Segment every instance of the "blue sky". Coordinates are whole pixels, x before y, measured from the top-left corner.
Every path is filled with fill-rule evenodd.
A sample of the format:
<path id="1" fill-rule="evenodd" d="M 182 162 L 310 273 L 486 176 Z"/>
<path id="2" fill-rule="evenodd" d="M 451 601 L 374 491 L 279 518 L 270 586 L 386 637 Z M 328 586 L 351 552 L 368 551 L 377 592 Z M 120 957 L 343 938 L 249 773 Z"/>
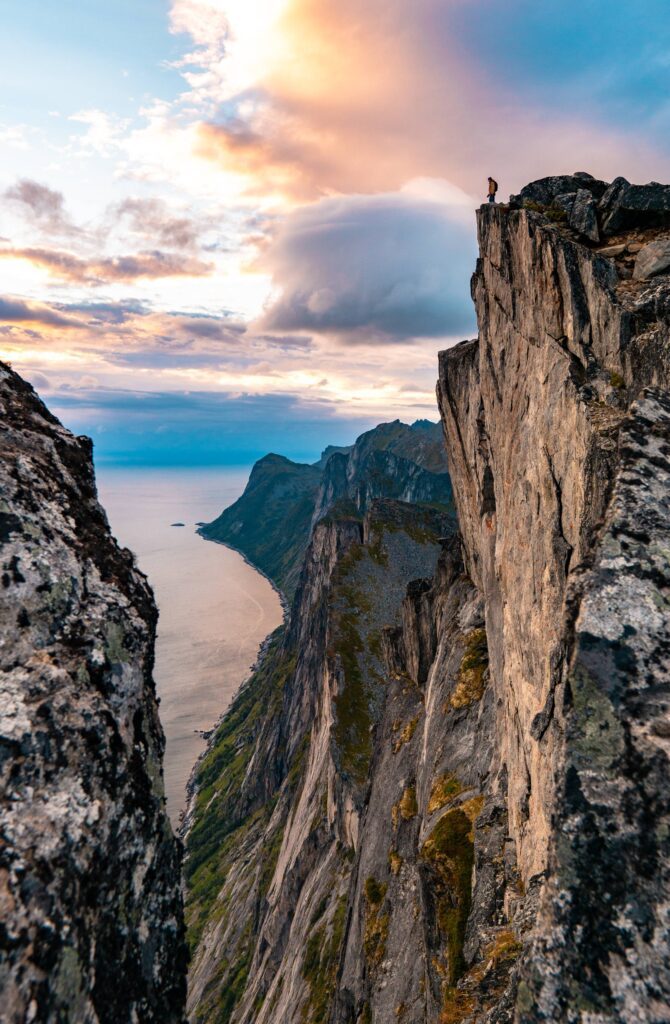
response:
<path id="1" fill-rule="evenodd" d="M 468 284 L 476 255 L 474 213 L 492 172 L 504 196 L 540 175 L 585 170 L 602 177 L 670 180 L 670 18 L 661 0 L 611 1 L 412 0 L 373 0 L 83 0 L 0 2 L 0 143 L 4 152 L 0 173 L 0 357 L 11 360 L 70 427 L 93 435 L 99 460 L 146 464 L 239 464 L 269 449 L 308 458 L 382 420 L 435 418 L 436 351 L 476 332 Z"/>

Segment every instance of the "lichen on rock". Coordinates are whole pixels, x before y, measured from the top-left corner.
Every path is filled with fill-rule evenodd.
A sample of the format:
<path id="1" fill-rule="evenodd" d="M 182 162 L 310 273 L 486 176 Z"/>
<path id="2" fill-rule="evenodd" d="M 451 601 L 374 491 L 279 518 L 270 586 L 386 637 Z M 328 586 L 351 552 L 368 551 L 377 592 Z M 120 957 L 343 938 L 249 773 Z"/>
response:
<path id="1" fill-rule="evenodd" d="M 186 958 L 183 923 L 179 851 L 167 818 L 162 779 L 163 740 L 152 678 L 156 614 L 152 592 L 129 552 L 117 547 L 97 499 L 89 439 L 72 436 L 47 410 L 30 387 L 6 366 L 0 363 L 0 557 L 2 568 L 0 595 L 0 743 L 2 750 L 0 824 L 3 840 L 0 874 L 0 984 L 3 1021 L 14 1024 L 25 1021 L 180 1022 L 184 1019 Z"/>

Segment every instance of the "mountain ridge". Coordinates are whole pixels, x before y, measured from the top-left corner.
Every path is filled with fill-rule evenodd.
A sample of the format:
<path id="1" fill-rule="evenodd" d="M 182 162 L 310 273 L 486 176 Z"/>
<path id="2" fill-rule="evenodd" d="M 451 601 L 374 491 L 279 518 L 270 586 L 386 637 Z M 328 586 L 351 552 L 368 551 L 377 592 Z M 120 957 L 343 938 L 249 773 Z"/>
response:
<path id="1" fill-rule="evenodd" d="M 329 446 L 315 464 L 296 463 L 282 455 L 267 454 L 254 465 L 243 495 L 211 523 L 199 528 L 199 532 L 207 539 L 225 543 L 239 551 L 261 570 L 290 602 L 295 592 L 302 562 L 313 526 L 338 501 L 349 501 L 361 515 L 372 498 L 386 496 L 412 499 L 417 493 L 425 494 L 425 501 L 448 505 L 451 499 L 440 425 L 421 420 L 409 425 L 396 421 L 381 424 L 360 436 L 353 445 L 346 447 Z M 367 480 L 366 488 L 358 488 L 356 481 Z M 414 459 L 402 454 L 413 450 Z M 421 443 L 411 445 L 418 436 Z"/>

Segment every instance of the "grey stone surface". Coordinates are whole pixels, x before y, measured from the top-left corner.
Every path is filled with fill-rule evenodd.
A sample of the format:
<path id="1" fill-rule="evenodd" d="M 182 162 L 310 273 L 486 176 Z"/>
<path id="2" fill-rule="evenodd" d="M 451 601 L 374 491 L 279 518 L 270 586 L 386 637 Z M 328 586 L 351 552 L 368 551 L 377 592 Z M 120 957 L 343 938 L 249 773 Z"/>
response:
<path id="1" fill-rule="evenodd" d="M 567 217 L 569 217 L 573 207 L 577 193 L 578 192 L 567 192 L 569 193 L 560 194 L 554 197 L 552 201 L 552 206 L 563 211 Z"/>
<path id="2" fill-rule="evenodd" d="M 644 185 L 634 185 L 622 177 L 618 177 L 611 184 L 599 201 L 599 209 L 603 234 L 611 234 L 637 226 L 670 226 L 670 186 L 654 182 Z"/>
<path id="3" fill-rule="evenodd" d="M 74 437 L 49 413 L 30 387 L 5 365 L 0 363 L 0 956 L 0 1019 L 6 1024 L 71 1022 L 75 1024 L 119 1024 L 123 1022 L 182 1022 L 186 964 L 178 849 L 165 810 L 162 777 L 163 740 L 152 679 L 156 610 L 150 588 L 129 553 L 117 547 L 97 499 L 89 439 Z"/>
<path id="4" fill-rule="evenodd" d="M 537 941 L 527 965 L 519 1021 L 531 1023 L 540 1020 L 583 1021 L 585 1011 L 599 1021 L 662 1021 L 670 1004 L 669 912 L 670 888 L 670 793 L 668 783 L 670 753 L 670 399 L 667 391 L 649 389 L 635 402 L 621 430 L 619 474 L 590 568 L 574 576 L 569 597 L 576 620 L 567 667 L 565 749 L 556 803 L 556 840 L 551 852 L 549 882 L 541 910 Z"/>
<path id="5" fill-rule="evenodd" d="M 639 250 L 636 258 L 633 276 L 635 280 L 646 280 L 670 270 L 670 238 L 662 238 L 651 242 Z"/>
<path id="6" fill-rule="evenodd" d="M 580 172 L 574 175 L 549 176 L 535 181 L 522 188 L 519 194 L 511 197 L 512 204 L 522 205 L 525 199 L 543 205 L 550 205 L 557 196 L 569 193 L 575 193 L 580 189 L 587 189 L 598 201 L 608 189 L 607 183 L 594 178 L 584 172 Z"/>
<path id="7" fill-rule="evenodd" d="M 597 206 L 593 194 L 587 189 L 581 188 L 577 192 L 568 216 L 568 224 L 581 235 L 593 242 L 598 242 L 600 238 L 597 215 Z"/>

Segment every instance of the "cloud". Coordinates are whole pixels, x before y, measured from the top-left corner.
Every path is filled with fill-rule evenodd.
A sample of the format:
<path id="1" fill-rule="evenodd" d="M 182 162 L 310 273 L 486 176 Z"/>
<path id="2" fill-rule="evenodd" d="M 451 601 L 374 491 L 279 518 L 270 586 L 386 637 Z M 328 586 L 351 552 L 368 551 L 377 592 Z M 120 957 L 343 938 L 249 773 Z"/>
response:
<path id="1" fill-rule="evenodd" d="M 528 75 L 496 73 L 498 33 L 487 30 L 489 16 L 499 26 L 508 9 L 490 0 L 473 5 L 457 0 L 413 0 L 410 16 L 406 0 L 287 0 L 276 30 L 273 50 L 260 70 L 252 61 L 244 89 L 226 95 L 221 83 L 219 111 L 200 128 L 200 152 L 229 172 L 245 174 L 258 195 L 270 189 L 281 190 L 289 199 L 310 199 L 333 192 L 392 191 L 417 175 L 445 177 L 471 192 L 483 193 L 487 175 L 494 173 L 506 193 L 543 174 L 574 170 L 577 164 L 603 177 L 623 173 L 634 180 L 670 166 L 667 148 L 654 131 L 631 127 L 629 115 L 618 124 L 613 112 L 622 108 L 616 90 L 599 96 L 600 104 L 589 104 L 589 93 L 571 94 L 559 80 L 541 91 L 533 86 L 547 77 L 541 58 L 547 47 L 535 47 L 534 65 Z M 541 36 L 550 46 L 557 15 L 556 5 L 531 5 L 525 0 L 514 0 L 513 26 L 506 29 L 511 64 L 520 63 L 514 35 L 523 31 L 526 61 L 532 58 L 531 42 Z M 589 54 L 599 48 L 595 34 L 610 20 L 611 4 L 596 0 L 589 8 L 591 23 Z M 628 6 L 617 13 L 617 30 L 621 38 L 640 21 Z M 562 45 L 568 46 L 567 35 L 577 3 L 561 8 Z M 190 3 L 194 35 L 206 35 L 195 19 L 196 11 L 204 18 L 205 4 Z M 563 89 L 568 103 L 550 102 L 547 97 Z M 594 6 L 603 11 L 603 19 L 593 16 Z M 233 4 L 231 33 L 237 25 Z M 565 78 L 575 78 L 574 69 L 568 69 Z M 609 80 L 603 66 L 600 82 Z M 207 51 L 211 58 L 214 32 Z"/>
<path id="2" fill-rule="evenodd" d="M 192 465 L 248 465 L 269 451 L 276 451 L 302 461 L 316 461 L 325 445 L 351 443 L 357 435 L 375 424 L 370 416 L 338 417 L 336 408 L 329 402 L 287 392 L 268 395 L 233 392 L 147 392 L 98 388 L 87 390 L 84 386 L 53 391 L 49 397 L 50 408 L 75 432 L 88 432 L 94 437 L 97 463 Z"/>
<path id="3" fill-rule="evenodd" d="M 267 310 L 260 327 L 282 331 L 320 331 L 354 341 L 380 341 L 456 335 L 472 329 L 473 315 L 468 285 L 475 258 L 474 219 L 467 207 L 423 198 L 408 192 L 373 196 L 352 196 L 324 200 L 296 211 L 286 218 L 266 252 L 260 258 L 261 266 L 269 270 L 281 294 Z"/>
<path id="4" fill-rule="evenodd" d="M 0 296 L 0 323 L 36 324 L 67 329 L 81 329 L 86 326 L 79 320 L 60 311 L 53 307 L 38 303 L 30 303 L 19 298 L 7 297 Z"/>
<path id="5" fill-rule="evenodd" d="M 126 218 L 132 231 L 144 238 L 153 240 L 163 246 L 184 249 L 191 249 L 195 247 L 203 227 L 190 217 L 173 215 L 164 201 L 156 198 L 143 198 L 129 197 L 115 207 L 116 216 L 121 219 Z"/>
<path id="6" fill-rule="evenodd" d="M 74 223 L 66 212 L 63 194 L 29 178 L 22 178 L 4 192 L 3 199 L 16 205 L 34 221 L 42 230 L 54 235 L 76 235 L 80 230 Z"/>
<path id="7" fill-rule="evenodd" d="M 155 279 L 175 277 L 199 277 L 211 274 L 214 265 L 192 257 L 186 257 L 157 250 L 135 254 L 103 258 L 84 259 L 67 252 L 42 248 L 0 248 L 0 258 L 25 260 L 38 267 L 46 269 L 52 276 L 65 281 L 94 286 L 111 283 L 127 283 L 142 279 Z"/>

